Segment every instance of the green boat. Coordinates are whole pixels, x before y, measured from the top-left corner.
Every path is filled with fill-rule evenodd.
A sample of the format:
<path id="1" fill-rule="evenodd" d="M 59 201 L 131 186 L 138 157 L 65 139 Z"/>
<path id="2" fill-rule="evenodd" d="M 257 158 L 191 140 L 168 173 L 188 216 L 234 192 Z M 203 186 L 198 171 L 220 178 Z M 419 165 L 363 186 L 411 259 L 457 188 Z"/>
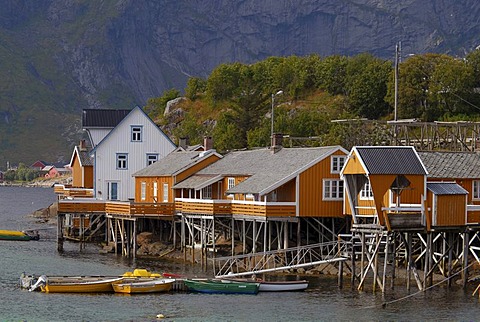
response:
<path id="1" fill-rule="evenodd" d="M 0 230 L 0 240 L 10 240 L 21 241 L 38 240 L 38 235 L 33 235 L 22 231 L 4 230 Z"/>
<path id="2" fill-rule="evenodd" d="M 221 280 L 214 280 L 210 279 L 200 280 L 185 279 L 184 282 L 190 291 L 199 293 L 220 294 L 257 294 L 259 290 L 260 283 L 256 283 L 248 282 L 245 283 L 241 282 L 236 282 Z"/>

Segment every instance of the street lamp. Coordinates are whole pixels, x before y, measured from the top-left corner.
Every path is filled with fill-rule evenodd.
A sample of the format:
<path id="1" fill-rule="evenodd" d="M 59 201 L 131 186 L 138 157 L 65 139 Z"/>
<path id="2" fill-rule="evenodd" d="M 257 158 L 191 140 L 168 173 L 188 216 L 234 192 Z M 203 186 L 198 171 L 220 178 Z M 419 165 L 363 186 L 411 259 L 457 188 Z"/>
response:
<path id="1" fill-rule="evenodd" d="M 274 131 L 274 113 L 275 97 L 278 95 L 284 94 L 282 90 L 277 91 L 279 92 L 273 93 L 271 95 L 271 137 L 273 137 Z"/>

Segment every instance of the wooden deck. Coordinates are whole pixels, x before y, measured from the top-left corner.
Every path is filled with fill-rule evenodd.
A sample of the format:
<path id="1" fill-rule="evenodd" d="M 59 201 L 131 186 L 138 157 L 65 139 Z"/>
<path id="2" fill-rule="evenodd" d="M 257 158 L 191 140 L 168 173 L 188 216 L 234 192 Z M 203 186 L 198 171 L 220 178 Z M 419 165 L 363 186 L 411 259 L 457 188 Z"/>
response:
<path id="1" fill-rule="evenodd" d="M 86 198 L 82 199 L 79 198 L 71 200 L 63 199 L 58 202 L 58 213 L 82 213 L 86 214 L 91 213 L 103 213 L 112 215 L 116 215 L 132 217 L 146 217 L 173 216 L 174 212 L 174 203 L 145 203 L 123 202 L 105 201 Z"/>
<path id="2" fill-rule="evenodd" d="M 54 193 L 58 195 L 62 198 L 71 197 L 93 198 L 93 189 L 81 188 L 77 187 L 73 187 L 69 185 L 56 184 L 55 186 L 54 184 Z"/>
<path id="3" fill-rule="evenodd" d="M 230 200 L 207 200 L 193 199 L 177 198 L 175 202 L 175 210 L 184 214 L 196 214 L 219 215 L 244 215 L 251 216 L 274 217 L 292 217 L 296 216 L 296 206 L 295 202 L 260 202 L 252 201 Z"/>

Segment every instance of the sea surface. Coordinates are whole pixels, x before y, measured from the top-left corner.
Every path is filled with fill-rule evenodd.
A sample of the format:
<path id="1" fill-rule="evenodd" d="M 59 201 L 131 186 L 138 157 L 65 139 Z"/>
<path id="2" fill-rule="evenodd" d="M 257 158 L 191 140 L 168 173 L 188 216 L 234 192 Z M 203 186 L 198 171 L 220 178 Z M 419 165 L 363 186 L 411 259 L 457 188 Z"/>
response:
<path id="1" fill-rule="evenodd" d="M 12 229 L 16 230 L 39 229 L 40 241 L 19 242 L 15 241 L 0 241 L 0 321 L 158 321 L 157 314 L 163 314 L 163 321 L 455 321 L 480 321 L 480 300 L 472 295 L 474 285 L 467 290 L 457 287 L 449 289 L 441 285 L 424 292 L 418 292 L 414 289 L 408 294 L 402 284 L 397 286 L 394 291 L 390 290 L 384 295 L 379 292 L 351 290 L 348 284 L 342 289 L 338 289 L 336 278 L 300 276 L 310 281 L 310 287 L 304 292 L 280 293 L 260 293 L 256 295 L 210 295 L 176 292 L 146 295 L 88 294 L 49 294 L 24 290 L 19 287 L 19 278 L 22 272 L 35 275 L 118 275 L 136 268 L 144 268 L 158 272 L 170 272 L 199 277 L 209 276 L 209 272 L 203 272 L 194 266 L 163 261 L 131 260 L 112 254 L 100 254 L 97 246 L 89 245 L 82 251 L 76 243 L 66 242 L 64 252 L 58 253 L 56 245 L 56 226 L 40 222 L 30 216 L 33 211 L 47 206 L 56 200 L 52 188 L 0 187 L 0 229 Z"/>

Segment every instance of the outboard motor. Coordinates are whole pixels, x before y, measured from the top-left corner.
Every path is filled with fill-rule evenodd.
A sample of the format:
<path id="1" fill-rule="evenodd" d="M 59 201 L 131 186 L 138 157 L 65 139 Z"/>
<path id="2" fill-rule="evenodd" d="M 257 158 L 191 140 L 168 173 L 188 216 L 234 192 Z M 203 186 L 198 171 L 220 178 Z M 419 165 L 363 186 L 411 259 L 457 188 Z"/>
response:
<path id="1" fill-rule="evenodd" d="M 41 275 L 38 279 L 36 283 L 31 286 L 29 290 L 30 292 L 34 291 L 39 287 L 43 285 L 46 285 L 47 281 L 47 277 L 45 275 Z"/>

